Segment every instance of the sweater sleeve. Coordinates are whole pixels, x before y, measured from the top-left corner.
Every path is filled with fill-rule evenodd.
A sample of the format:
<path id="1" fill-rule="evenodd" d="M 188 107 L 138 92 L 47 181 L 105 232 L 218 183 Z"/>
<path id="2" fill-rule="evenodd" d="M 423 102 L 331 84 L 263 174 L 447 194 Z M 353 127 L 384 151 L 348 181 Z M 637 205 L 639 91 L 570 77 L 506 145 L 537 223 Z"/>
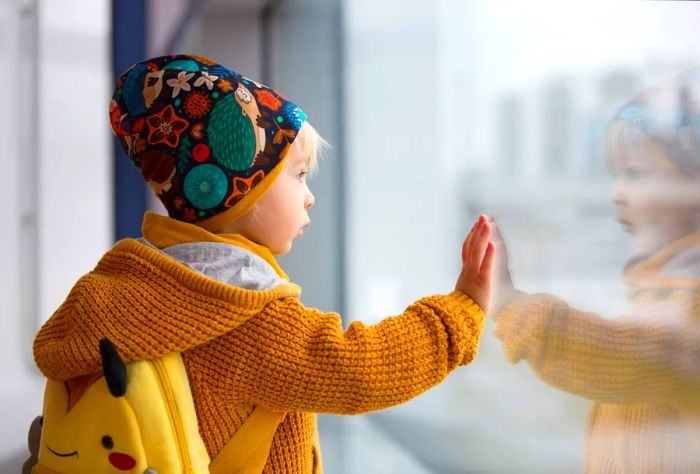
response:
<path id="1" fill-rule="evenodd" d="M 593 400 L 616 403 L 683 402 L 695 399 L 700 391 L 700 328 L 651 322 L 628 317 L 611 320 L 605 319 L 595 314 L 574 309 L 558 298 L 543 293 L 522 296 L 504 308 L 497 317 L 496 336 L 502 341 L 507 358 L 513 363 L 525 359 L 540 378 L 561 389 Z"/>
<path id="2" fill-rule="evenodd" d="M 344 332 L 338 313 L 326 313 L 304 307 L 296 297 L 272 302 L 259 314 L 235 330 L 210 342 L 209 353 L 217 355 L 221 359 L 215 379 L 219 390 L 233 391 L 252 402 L 277 410 L 342 414 L 357 414 L 385 408 L 405 402 L 439 383 L 456 367 L 471 362 L 475 356 L 484 321 L 482 309 L 466 294 L 456 291 L 448 295 L 426 297 L 409 306 L 402 315 L 387 318 L 372 327 L 356 321 Z"/>

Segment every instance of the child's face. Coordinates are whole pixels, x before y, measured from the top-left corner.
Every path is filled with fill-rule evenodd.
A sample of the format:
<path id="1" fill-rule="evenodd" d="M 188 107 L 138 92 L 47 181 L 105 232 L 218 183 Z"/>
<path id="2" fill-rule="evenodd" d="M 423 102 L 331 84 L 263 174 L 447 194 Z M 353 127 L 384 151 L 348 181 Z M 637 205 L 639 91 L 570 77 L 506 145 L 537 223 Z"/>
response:
<path id="1" fill-rule="evenodd" d="M 697 206 L 691 197 L 695 184 L 662 155 L 658 148 L 640 146 L 630 150 L 619 150 L 611 155 L 611 168 L 616 180 L 616 185 L 611 197 L 617 209 L 617 219 L 631 236 L 634 243 L 643 253 L 651 253 L 666 243 L 694 232 L 697 228 Z"/>
<path id="2" fill-rule="evenodd" d="M 267 247 L 276 255 L 280 255 L 290 252 L 294 238 L 303 236 L 303 228 L 311 223 L 307 210 L 314 205 L 315 198 L 307 186 L 306 179 L 309 171 L 308 158 L 302 155 L 301 142 L 298 138 L 293 144 L 288 153 L 284 167 L 277 179 L 266 193 L 260 200 L 253 211 L 241 218 L 237 223 L 238 231 L 251 240 Z"/>

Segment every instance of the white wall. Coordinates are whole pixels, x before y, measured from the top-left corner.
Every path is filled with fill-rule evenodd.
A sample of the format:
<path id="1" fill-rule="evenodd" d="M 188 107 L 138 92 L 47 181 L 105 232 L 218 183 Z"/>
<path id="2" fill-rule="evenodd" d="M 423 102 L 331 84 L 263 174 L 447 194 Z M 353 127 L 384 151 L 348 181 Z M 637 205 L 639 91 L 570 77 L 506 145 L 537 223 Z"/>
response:
<path id="1" fill-rule="evenodd" d="M 107 111 L 111 85 L 110 56 L 110 2 L 106 0 L 43 0 L 36 5 L 31 1 L 3 0 L 0 4 L 0 140 L 3 146 L 2 163 L 4 180 L 0 192 L 4 212 L 0 230 L 0 351 L 3 369 L 0 375 L 0 416 L 4 428 L 0 434 L 0 472 L 17 472 L 25 452 L 27 427 L 32 418 L 41 413 L 43 382 L 33 364 L 30 347 L 35 332 L 63 300 L 77 278 L 90 270 L 112 241 L 111 139 Z"/>

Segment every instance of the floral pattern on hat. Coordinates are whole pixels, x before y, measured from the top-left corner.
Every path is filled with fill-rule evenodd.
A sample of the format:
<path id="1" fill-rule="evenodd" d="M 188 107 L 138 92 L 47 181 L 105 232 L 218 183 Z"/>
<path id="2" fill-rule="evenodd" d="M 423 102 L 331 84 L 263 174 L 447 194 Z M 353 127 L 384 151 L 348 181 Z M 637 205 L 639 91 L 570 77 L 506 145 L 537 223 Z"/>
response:
<path id="1" fill-rule="evenodd" d="M 233 207 L 268 175 L 282 160 L 284 152 L 295 139 L 307 116 L 300 108 L 269 87 L 244 77 L 238 73 L 210 59 L 195 55 L 168 55 L 141 61 L 123 72 L 119 78 L 109 108 L 109 118 L 113 132 L 132 162 L 141 172 L 163 203 L 171 217 L 188 222 L 202 222 Z"/>

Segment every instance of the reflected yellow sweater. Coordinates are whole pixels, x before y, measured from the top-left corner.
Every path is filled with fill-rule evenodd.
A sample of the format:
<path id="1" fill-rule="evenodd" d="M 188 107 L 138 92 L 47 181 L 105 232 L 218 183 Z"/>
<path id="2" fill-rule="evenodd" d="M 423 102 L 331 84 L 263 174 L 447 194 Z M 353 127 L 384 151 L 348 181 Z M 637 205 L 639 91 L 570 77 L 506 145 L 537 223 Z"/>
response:
<path id="1" fill-rule="evenodd" d="M 544 294 L 524 295 L 505 307 L 497 317 L 496 335 L 502 340 L 506 354 L 512 363 L 525 359 L 540 378 L 561 389 L 590 399 L 595 402 L 589 414 L 586 441 L 586 473 L 698 473 L 700 467 L 700 234 L 694 234 L 668 245 L 652 256 L 630 265 L 625 273 L 629 300 L 629 314 L 612 320 L 574 309 L 558 298 Z"/>
<path id="2" fill-rule="evenodd" d="M 63 381 L 100 371 L 99 339 L 110 337 L 127 362 L 159 357 L 173 351 L 182 351 L 196 405 L 201 434 L 213 459 L 257 404 L 289 413 L 277 430 L 265 472 L 313 473 L 319 455 L 312 449 L 317 413 L 354 414 L 365 413 L 403 403 L 441 382 L 456 367 L 474 359 L 483 325 L 483 312 L 467 295 L 459 291 L 420 299 L 400 314 L 370 327 L 356 321 L 344 332 L 339 315 L 304 307 L 299 299 L 300 287 L 287 283 L 262 292 L 231 287 L 197 273 L 136 240 L 122 240 L 106 253 L 94 270 L 80 279 L 57 311 L 38 332 L 34 345 L 35 362 L 46 377 Z"/>

